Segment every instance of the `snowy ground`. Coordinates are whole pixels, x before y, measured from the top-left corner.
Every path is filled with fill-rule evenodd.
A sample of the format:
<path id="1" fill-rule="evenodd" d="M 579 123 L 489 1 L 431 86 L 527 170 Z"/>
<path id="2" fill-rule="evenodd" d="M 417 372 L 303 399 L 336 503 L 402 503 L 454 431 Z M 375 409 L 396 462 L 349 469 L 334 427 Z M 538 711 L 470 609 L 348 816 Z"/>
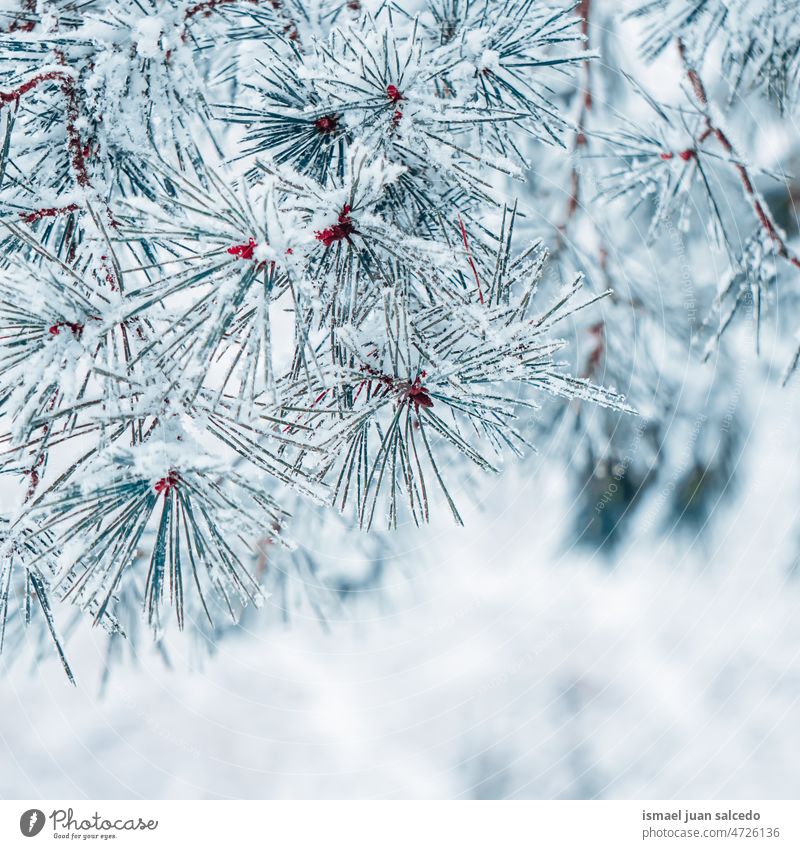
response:
<path id="1" fill-rule="evenodd" d="M 686 541 L 656 538 L 645 509 L 638 538 L 609 565 L 563 547 L 570 505 L 558 479 L 543 477 L 548 452 L 507 476 L 483 500 L 494 508 L 474 509 L 463 531 L 443 525 L 410 538 L 402 566 L 414 565 L 412 582 L 398 568 L 390 606 L 357 609 L 354 622 L 333 622 L 329 633 L 302 618 L 291 628 L 251 626 L 249 632 L 224 643 L 219 654 L 198 671 L 180 655 L 170 671 L 154 656 L 143 657 L 138 669 L 118 670 L 104 698 L 97 696 L 98 648 L 88 636 L 72 646 L 81 680 L 77 689 L 69 688 L 54 661 L 35 669 L 16 664 L 0 686 L 0 796 L 25 798 L 386 797 L 797 797 L 800 792 L 800 616 L 800 588 L 790 573 L 797 543 L 797 392 L 786 390 L 762 400 L 738 498 L 727 507 L 714 537 L 693 551 Z"/>

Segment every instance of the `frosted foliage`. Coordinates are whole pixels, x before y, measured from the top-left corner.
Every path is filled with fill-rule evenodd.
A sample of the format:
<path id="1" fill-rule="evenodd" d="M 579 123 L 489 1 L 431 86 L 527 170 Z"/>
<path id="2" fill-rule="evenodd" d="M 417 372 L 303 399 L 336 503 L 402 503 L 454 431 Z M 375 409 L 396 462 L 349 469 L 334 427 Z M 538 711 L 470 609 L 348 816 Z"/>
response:
<path id="1" fill-rule="evenodd" d="M 508 177 L 524 177 L 529 141 L 562 146 L 571 126 L 553 92 L 585 59 L 580 19 L 571 11 L 522 2 L 365 10 L 359 3 L 301 4 L 166 0 L 26 3 L 3 12 L 7 24 L 0 38 L 0 132 L 5 140 L 0 171 L 6 251 L 0 270 L 0 383 L 5 469 L 19 483 L 7 505 L 7 533 L 14 555 L 4 568 L 3 622 L 19 585 L 33 581 L 50 626 L 50 599 L 72 605 L 122 635 L 137 605 L 157 639 L 170 619 L 205 632 L 271 591 L 276 557 L 293 569 L 292 543 L 311 524 L 340 522 L 374 532 L 425 522 L 441 508 L 462 522 L 455 494 L 475 473 L 498 473 L 506 456 L 526 453 L 535 411 L 550 398 L 572 398 L 632 413 L 618 392 L 572 374 L 560 356 L 569 319 L 608 293 L 582 295 L 579 271 L 539 293 L 548 248 L 517 226 L 526 214 L 508 192 Z M 52 570 L 35 564 L 25 551 L 52 558 Z"/>
<path id="2" fill-rule="evenodd" d="M 792 4 L 666 0 L 631 3 L 435 0 L 406 3 L 251 0 L 45 2 L 13 0 L 0 11 L 0 324 L 0 419 L 4 480 L 0 616 L 8 649 L 27 628 L 67 658 L 58 630 L 81 617 L 106 629 L 110 659 L 181 628 L 206 648 L 237 629 L 248 607 L 278 598 L 282 617 L 300 609 L 323 617 L 365 590 L 381 598 L 392 554 L 431 522 L 465 524 L 476 498 L 561 435 L 547 458 L 575 497 L 565 508 L 572 540 L 606 556 L 623 546 L 636 525 L 710 534 L 714 510 L 728 499 L 751 424 L 746 358 L 775 349 L 761 367 L 790 381 L 799 362 L 792 277 L 799 270 L 791 180 L 783 173 L 795 154 L 790 124 L 797 107 L 798 26 Z M 335 568 L 324 567 L 304 546 L 313 538 L 348 551 Z"/>
<path id="3" fill-rule="evenodd" d="M 0 770 L 0 795 L 29 797 L 94 796 L 759 797 L 797 791 L 798 369 L 800 358 L 798 131 L 800 24 L 795 0 L 409 0 L 0 0 L 0 648 L 9 686 L 0 693 L 8 767 Z"/>

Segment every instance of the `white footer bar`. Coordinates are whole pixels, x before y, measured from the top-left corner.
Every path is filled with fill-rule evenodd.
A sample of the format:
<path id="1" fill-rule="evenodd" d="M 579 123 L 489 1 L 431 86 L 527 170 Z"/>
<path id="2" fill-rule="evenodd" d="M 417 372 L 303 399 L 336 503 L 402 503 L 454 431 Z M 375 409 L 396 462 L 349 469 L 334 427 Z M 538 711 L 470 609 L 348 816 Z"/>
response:
<path id="1" fill-rule="evenodd" d="M 0 801 L 0 847 L 83 844 L 182 849 L 189 847 L 221 846 L 227 849 L 258 847 L 289 849 L 336 847 L 380 849 L 466 849 L 491 847 L 501 849 L 606 849 L 685 847 L 689 849 L 719 849 L 723 847 L 769 847 L 773 849 L 800 848 L 800 803 L 794 801 L 722 802 L 672 801 L 521 801 L 517 802 L 417 801 L 63 801 Z"/>

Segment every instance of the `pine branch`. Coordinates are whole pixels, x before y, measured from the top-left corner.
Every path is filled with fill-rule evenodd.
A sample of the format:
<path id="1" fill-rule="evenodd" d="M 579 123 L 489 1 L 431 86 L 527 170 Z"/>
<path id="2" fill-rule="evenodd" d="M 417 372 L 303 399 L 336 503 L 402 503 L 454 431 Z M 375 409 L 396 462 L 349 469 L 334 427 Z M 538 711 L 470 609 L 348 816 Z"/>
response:
<path id="1" fill-rule="evenodd" d="M 738 155 L 725 132 L 714 123 L 708 113 L 709 102 L 706 88 L 698 72 L 688 61 L 684 44 L 679 39 L 678 49 L 695 96 L 705 115 L 706 129 L 698 139 L 698 145 L 712 134 L 725 152 L 738 175 L 745 195 L 751 206 L 759 224 L 773 242 L 777 254 L 796 268 L 800 268 L 800 258 L 787 245 L 777 226 L 754 187 L 753 182 L 747 167 Z M 693 147 L 681 152 L 681 157 L 687 161 L 697 154 Z"/>

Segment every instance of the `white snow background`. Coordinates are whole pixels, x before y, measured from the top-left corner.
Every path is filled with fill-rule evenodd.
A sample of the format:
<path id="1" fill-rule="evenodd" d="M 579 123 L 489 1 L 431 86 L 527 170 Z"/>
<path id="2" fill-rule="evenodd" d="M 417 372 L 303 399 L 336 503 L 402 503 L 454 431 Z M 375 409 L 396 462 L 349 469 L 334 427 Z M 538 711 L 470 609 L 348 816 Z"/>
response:
<path id="1" fill-rule="evenodd" d="M 800 747 L 799 587 L 790 570 L 797 545 L 796 424 L 800 403 L 797 392 L 775 390 L 763 397 L 747 455 L 755 459 L 713 542 L 697 547 L 653 533 L 647 522 L 613 567 L 562 547 L 571 511 L 558 477 L 546 474 L 548 450 L 504 479 L 481 509 L 471 510 L 465 531 L 439 525 L 410 541 L 406 560 L 418 562 L 411 581 L 398 572 L 382 613 L 370 605 L 323 630 L 310 619 L 297 619 L 287 628 L 263 624 L 221 644 L 218 656 L 192 670 L 179 640 L 171 671 L 153 653 L 142 656 L 139 668 L 116 669 L 104 699 L 97 696 L 101 641 L 84 634 L 70 645 L 82 679 L 74 690 L 51 658 L 38 669 L 17 664 L 0 687 L 0 793 L 3 797 L 174 798 L 238 797 L 277 798 L 423 797 L 792 798 L 800 792 L 796 754 Z"/>

